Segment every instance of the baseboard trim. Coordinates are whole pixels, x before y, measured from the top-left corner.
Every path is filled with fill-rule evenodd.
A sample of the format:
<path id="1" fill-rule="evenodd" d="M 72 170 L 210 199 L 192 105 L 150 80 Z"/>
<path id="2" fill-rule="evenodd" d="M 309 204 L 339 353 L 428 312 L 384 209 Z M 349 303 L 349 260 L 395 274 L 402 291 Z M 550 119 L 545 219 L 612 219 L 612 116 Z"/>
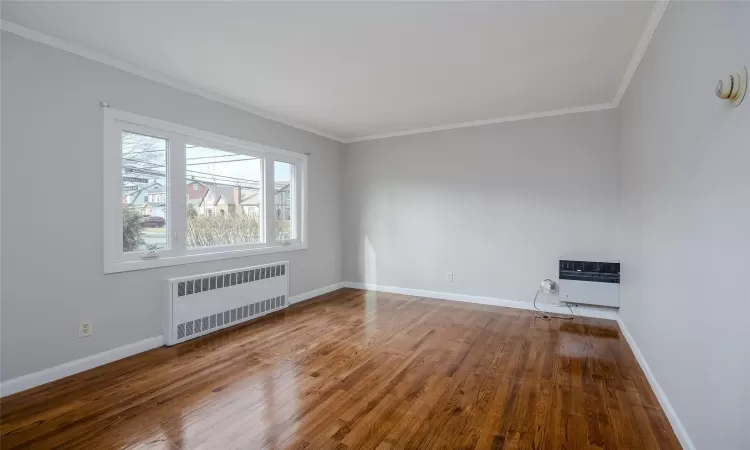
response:
<path id="1" fill-rule="evenodd" d="M 29 389 L 146 351 L 163 346 L 163 336 L 155 336 L 143 340 L 12 379 L 0 383 L 0 398 Z M 505 307 L 526 310 L 533 310 L 533 305 L 529 302 L 517 301 L 488 297 L 405 288 L 353 282 L 340 282 L 290 297 L 290 304 L 296 304 L 345 287 L 350 288 L 438 299 Z M 696 450 L 694 445 L 678 416 L 656 379 L 647 362 L 623 320 L 617 312 L 584 307 L 574 307 L 574 313 L 581 316 L 616 320 L 623 335 L 644 373 L 682 446 L 687 450 Z"/>
<path id="2" fill-rule="evenodd" d="M 695 450 L 693 443 L 664 392 L 658 383 L 645 358 L 637 345 L 620 315 L 615 310 L 606 310 L 590 307 L 573 306 L 574 313 L 579 316 L 616 320 L 626 341 L 632 350 L 658 400 L 678 439 L 685 450 Z M 533 304 L 528 302 L 452 293 L 396 287 L 354 282 L 341 283 L 343 287 L 382 292 L 472 303 L 528 310 L 533 310 Z"/>
<path id="3" fill-rule="evenodd" d="M 405 288 L 364 283 L 354 282 L 344 282 L 342 286 L 350 288 L 382 292 L 438 299 L 480 304 L 526 310 L 534 310 L 533 304 L 530 302 L 471 295 Z M 577 306 L 573 308 L 575 314 L 580 316 L 613 320 L 617 320 L 618 314 L 613 310 L 605 310 L 591 307 L 579 307 Z M 549 312 L 556 312 L 567 313 L 567 308 L 554 308 Z M 539 305 L 541 309 L 546 310 L 545 305 Z"/>
<path id="4" fill-rule="evenodd" d="M 343 288 L 345 283 L 341 282 L 340 283 L 336 283 L 317 289 L 309 291 L 290 297 L 289 300 L 290 305 L 296 304 L 330 292 Z"/>
<path id="5" fill-rule="evenodd" d="M 628 329 L 622 317 L 618 315 L 617 320 L 618 324 L 623 335 L 645 375 L 676 435 L 680 443 L 685 450 L 695 450 L 695 447 L 686 430 L 664 392 L 657 381 L 646 360 Z"/>
<path id="6" fill-rule="evenodd" d="M 155 336 L 140 341 L 59 365 L 2 382 L 0 382 L 0 398 L 35 387 L 121 359 L 146 351 L 163 346 L 164 342 L 163 336 Z M 293 296 L 289 298 L 290 304 L 295 304 L 336 290 L 344 287 L 344 283 L 336 283 L 324 287 Z"/>
<path id="7" fill-rule="evenodd" d="M 0 383 L 0 398 L 57 380 L 81 372 L 118 360 L 149 350 L 163 346 L 163 336 L 155 336 L 143 340 L 59 365 L 12 379 Z"/>

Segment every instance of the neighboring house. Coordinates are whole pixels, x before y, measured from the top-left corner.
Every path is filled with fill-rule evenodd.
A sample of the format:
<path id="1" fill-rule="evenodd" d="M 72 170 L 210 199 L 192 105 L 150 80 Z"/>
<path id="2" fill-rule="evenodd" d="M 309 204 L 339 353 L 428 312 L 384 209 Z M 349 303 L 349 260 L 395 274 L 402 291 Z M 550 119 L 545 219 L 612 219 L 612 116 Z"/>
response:
<path id="1" fill-rule="evenodd" d="M 209 185 L 197 180 L 194 180 L 187 183 L 186 189 L 187 197 L 188 201 L 193 200 L 202 200 L 205 196 L 209 189 Z"/>
<path id="2" fill-rule="evenodd" d="M 128 185 L 123 186 L 123 204 L 132 209 L 136 209 L 141 216 L 153 216 L 166 218 L 166 207 L 167 201 L 166 186 L 157 182 L 144 187 L 134 190 Z"/>
<path id="3" fill-rule="evenodd" d="M 141 208 L 140 213 L 143 216 L 148 216 L 161 217 L 166 219 L 166 203 L 147 203 Z"/>
<path id="4" fill-rule="evenodd" d="M 259 188 L 224 185 L 207 183 L 196 180 L 192 180 L 186 184 L 186 198 L 188 207 L 192 206 L 199 215 L 217 216 L 239 214 L 247 215 L 260 213 L 260 203 Z M 127 184 L 123 185 L 123 205 L 137 210 L 141 216 L 156 216 L 166 218 L 166 208 L 167 200 L 166 187 L 162 184 L 157 182 L 146 186 L 131 185 Z M 291 220 L 291 202 L 288 183 L 277 183 L 275 188 L 274 203 L 276 218 L 283 220 Z"/>
<path id="5" fill-rule="evenodd" d="M 285 220 L 291 220 L 291 209 L 290 186 L 288 183 L 276 183 L 275 189 L 274 202 L 276 213 L 276 219 Z"/>
<path id="6" fill-rule="evenodd" d="M 260 198 L 258 188 L 243 187 L 203 183 L 194 181 L 187 184 L 187 199 L 188 205 L 192 205 L 199 215 L 206 215 L 210 216 L 214 215 L 241 214 L 247 215 L 260 213 Z"/>

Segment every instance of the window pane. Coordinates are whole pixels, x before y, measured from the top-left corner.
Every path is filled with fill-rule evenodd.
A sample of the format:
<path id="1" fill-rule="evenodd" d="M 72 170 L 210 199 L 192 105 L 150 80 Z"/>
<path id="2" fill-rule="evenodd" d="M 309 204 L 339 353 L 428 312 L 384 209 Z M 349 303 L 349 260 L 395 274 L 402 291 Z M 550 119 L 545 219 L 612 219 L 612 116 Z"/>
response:
<path id="1" fill-rule="evenodd" d="M 129 132 L 122 132 L 122 172 L 123 252 L 135 252 L 149 250 L 164 250 L 168 247 L 167 230 L 167 194 L 167 140 Z"/>
<path id="2" fill-rule="evenodd" d="M 297 230 L 295 224 L 295 218 L 296 212 L 294 207 L 295 203 L 294 192 L 294 176 L 295 166 L 289 163 L 274 161 L 274 209 L 276 217 L 276 225 L 275 235 L 277 240 L 285 240 L 296 239 Z"/>
<path id="3" fill-rule="evenodd" d="M 187 248 L 195 248 L 222 245 L 243 244 L 260 242 L 261 172 L 261 158 L 210 148 L 187 145 L 186 152 L 187 200 Z"/>

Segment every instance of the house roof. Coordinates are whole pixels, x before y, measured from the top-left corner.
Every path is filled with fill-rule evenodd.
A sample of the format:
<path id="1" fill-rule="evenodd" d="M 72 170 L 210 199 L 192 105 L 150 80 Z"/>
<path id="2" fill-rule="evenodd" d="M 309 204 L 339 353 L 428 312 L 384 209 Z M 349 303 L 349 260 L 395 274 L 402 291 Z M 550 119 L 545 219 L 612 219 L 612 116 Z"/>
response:
<path id="1" fill-rule="evenodd" d="M 227 185 L 214 185 L 194 180 L 190 180 L 187 184 L 197 183 L 207 188 L 200 197 L 187 199 L 187 204 L 199 207 L 207 203 L 214 207 L 222 198 L 226 205 L 235 205 L 235 197 L 234 193 L 235 189 L 240 189 L 241 198 L 240 203 L 241 206 L 258 206 L 260 202 L 259 190 L 252 188 Z M 129 192 L 123 195 L 132 195 L 130 205 L 135 206 L 141 206 L 145 204 L 156 205 L 162 205 L 162 202 L 145 202 L 145 194 L 156 192 L 163 192 L 161 183 L 154 183 L 135 191 Z M 285 191 L 284 187 L 288 187 L 288 183 L 277 183 L 276 192 Z"/>
<path id="2" fill-rule="evenodd" d="M 240 200 L 240 205 L 247 206 L 252 206 L 259 205 L 260 202 L 258 190 L 249 188 L 241 188 L 236 186 L 222 185 L 214 185 L 198 182 L 207 188 L 203 195 L 199 198 L 187 198 L 187 204 L 199 207 L 205 204 L 212 206 L 217 205 L 223 199 L 225 205 L 235 205 L 235 189 L 239 189 L 242 196 Z"/>

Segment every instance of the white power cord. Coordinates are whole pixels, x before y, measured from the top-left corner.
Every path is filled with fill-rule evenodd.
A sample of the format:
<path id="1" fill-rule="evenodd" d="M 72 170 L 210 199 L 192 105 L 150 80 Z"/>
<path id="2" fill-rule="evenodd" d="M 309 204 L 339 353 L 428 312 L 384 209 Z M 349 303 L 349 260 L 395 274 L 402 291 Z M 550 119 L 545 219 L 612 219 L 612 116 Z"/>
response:
<path id="1" fill-rule="evenodd" d="M 534 308 L 538 311 L 534 315 L 539 318 L 546 320 L 556 319 L 567 320 L 572 320 L 575 316 L 569 304 L 565 303 L 566 307 L 569 309 L 570 313 L 569 315 L 565 315 L 547 312 L 542 310 L 538 308 L 536 304 L 539 293 L 544 289 L 545 282 L 549 282 L 550 285 L 549 292 L 553 292 L 556 285 L 556 283 L 549 279 L 545 279 L 540 285 L 534 297 L 533 304 Z"/>

